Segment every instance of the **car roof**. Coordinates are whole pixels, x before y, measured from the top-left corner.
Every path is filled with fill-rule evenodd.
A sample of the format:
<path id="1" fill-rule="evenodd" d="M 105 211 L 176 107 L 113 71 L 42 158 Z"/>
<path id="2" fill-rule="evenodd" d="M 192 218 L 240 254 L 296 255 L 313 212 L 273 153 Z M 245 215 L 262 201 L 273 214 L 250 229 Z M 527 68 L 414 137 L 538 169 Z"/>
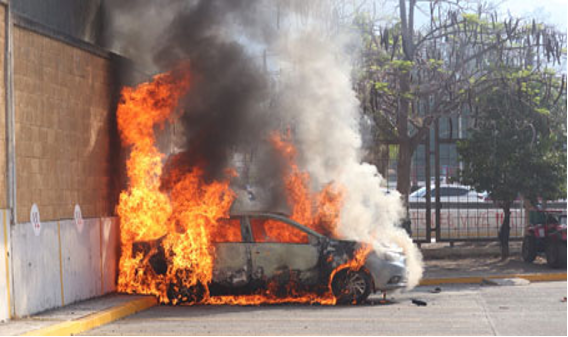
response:
<path id="1" fill-rule="evenodd" d="M 235 211 L 230 213 L 230 217 L 254 216 L 260 216 L 265 215 L 272 216 L 274 215 L 288 218 L 291 215 L 284 212 L 264 211 Z"/>
<path id="2" fill-rule="evenodd" d="M 307 227 L 308 226 L 303 225 L 292 219 L 287 214 L 280 212 L 255 211 L 239 211 L 237 212 L 233 212 L 230 214 L 230 218 L 243 217 L 267 217 L 279 220 L 286 222 L 290 222 L 290 224 L 300 229 L 316 236 L 325 237 L 323 234 L 317 232 L 312 229 Z"/>

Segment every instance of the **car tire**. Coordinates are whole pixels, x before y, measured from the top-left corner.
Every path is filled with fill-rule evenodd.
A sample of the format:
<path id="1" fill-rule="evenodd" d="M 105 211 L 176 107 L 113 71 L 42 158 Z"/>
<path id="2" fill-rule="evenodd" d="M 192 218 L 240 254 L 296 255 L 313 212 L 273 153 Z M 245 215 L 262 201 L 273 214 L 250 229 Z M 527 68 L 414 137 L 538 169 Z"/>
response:
<path id="1" fill-rule="evenodd" d="M 364 302 L 370 294 L 372 286 L 370 276 L 362 270 L 354 271 L 347 269 L 337 272 L 332 281 L 332 290 L 338 304 L 358 304 Z"/>
<path id="2" fill-rule="evenodd" d="M 564 242 L 560 244 L 559 254 L 560 264 L 562 267 L 566 267 L 567 265 L 567 247 L 566 242 Z"/>
<path id="3" fill-rule="evenodd" d="M 561 253 L 562 255 L 561 247 L 560 243 L 556 241 L 549 241 L 546 245 L 546 257 L 548 266 L 555 269 L 560 267 L 562 266 L 562 262 Z M 565 251 L 564 254 L 566 253 Z"/>
<path id="4" fill-rule="evenodd" d="M 192 304 L 198 303 L 203 300 L 206 290 L 202 283 L 200 281 L 195 285 L 188 288 L 182 285 L 178 282 L 178 284 L 170 283 L 167 290 L 167 296 L 171 304 L 185 303 Z"/>
<path id="5" fill-rule="evenodd" d="M 524 261 L 528 263 L 532 263 L 535 259 L 537 254 L 536 245 L 536 241 L 535 237 L 531 236 L 525 236 L 523 240 L 522 247 L 522 257 Z"/>

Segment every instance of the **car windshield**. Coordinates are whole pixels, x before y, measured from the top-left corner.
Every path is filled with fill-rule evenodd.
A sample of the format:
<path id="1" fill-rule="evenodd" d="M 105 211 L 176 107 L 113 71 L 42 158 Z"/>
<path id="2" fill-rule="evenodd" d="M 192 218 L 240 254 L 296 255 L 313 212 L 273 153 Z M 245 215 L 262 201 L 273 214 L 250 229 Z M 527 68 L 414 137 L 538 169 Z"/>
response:
<path id="1" fill-rule="evenodd" d="M 427 188 L 423 187 L 410 194 L 410 197 L 424 197 L 426 193 L 426 189 Z"/>
<path id="2" fill-rule="evenodd" d="M 306 244 L 310 242 L 307 234 L 299 229 L 287 223 L 277 220 L 268 218 L 256 217 L 250 217 L 250 224 L 255 242 L 260 243 L 297 243 Z"/>

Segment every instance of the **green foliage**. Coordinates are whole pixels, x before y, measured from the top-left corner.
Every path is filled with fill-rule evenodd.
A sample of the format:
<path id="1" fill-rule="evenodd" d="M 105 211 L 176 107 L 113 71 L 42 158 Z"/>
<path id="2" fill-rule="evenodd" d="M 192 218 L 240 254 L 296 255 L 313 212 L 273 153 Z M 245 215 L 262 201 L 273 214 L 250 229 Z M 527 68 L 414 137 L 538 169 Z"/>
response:
<path id="1" fill-rule="evenodd" d="M 478 15 L 474 13 L 468 14 L 470 13 L 464 13 L 463 12 L 462 17 L 467 23 L 473 23 L 478 24 L 480 23 L 480 19 Z"/>
<path id="2" fill-rule="evenodd" d="M 549 201 L 566 196 L 566 120 L 561 120 L 566 108 L 566 97 L 554 105 L 554 96 L 541 97 L 537 75 L 532 75 L 523 82 L 513 81 L 502 83 L 494 90 L 479 99 L 477 121 L 477 127 L 471 130 L 469 138 L 458 143 L 458 152 L 465 168 L 460 172 L 460 179 L 463 183 L 489 192 L 493 200 L 497 201 L 504 207 L 511 204 L 519 194 L 535 203 L 538 197 Z"/>
<path id="3" fill-rule="evenodd" d="M 388 89 L 389 84 L 385 82 L 383 82 L 378 81 L 374 83 L 375 90 L 376 90 L 380 92 L 388 94 L 392 94 L 392 92 Z"/>
<path id="4" fill-rule="evenodd" d="M 394 60 L 390 62 L 388 66 L 394 69 L 398 70 L 402 73 L 406 73 L 412 70 L 414 64 L 412 61 L 402 60 Z"/>

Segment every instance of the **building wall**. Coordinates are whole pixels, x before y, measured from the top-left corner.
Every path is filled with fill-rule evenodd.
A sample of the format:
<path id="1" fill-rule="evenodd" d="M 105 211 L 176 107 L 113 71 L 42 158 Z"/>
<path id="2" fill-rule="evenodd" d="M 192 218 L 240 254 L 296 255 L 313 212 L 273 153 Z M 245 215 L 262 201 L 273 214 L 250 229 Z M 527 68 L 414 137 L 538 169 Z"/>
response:
<path id="1" fill-rule="evenodd" d="M 117 218 L 100 218 L 96 219 L 86 219 L 82 230 L 78 229 L 74 220 L 41 222 L 41 234 L 36 236 L 31 223 L 16 224 L 11 233 L 13 273 L 13 295 L 14 317 L 25 317 L 46 310 L 104 294 L 116 290 L 116 285 L 119 238 Z M 0 308 L 3 304 L 2 300 L 3 294 L 0 294 Z"/>
<path id="2" fill-rule="evenodd" d="M 102 21 L 103 17 L 101 0 L 43 0 L 39 1 L 35 0 L 12 0 L 11 5 L 13 11 L 45 26 L 51 27 L 59 32 L 93 43 L 98 42 L 102 33 Z"/>
<path id="3" fill-rule="evenodd" d="M 109 197 L 110 166 L 109 149 L 109 115 L 111 111 L 112 84 L 110 80 L 110 61 L 106 58 L 58 40 L 15 25 L 13 29 L 13 58 L 17 187 L 17 223 L 29 222 L 30 208 L 34 202 L 38 205 L 42 221 L 48 221 L 73 218 L 74 204 L 80 204 L 84 218 L 109 216 L 114 212 Z"/>
<path id="4" fill-rule="evenodd" d="M 5 52 L 4 54 L 5 46 L 5 6 L 0 4 L 0 172 L 3 172 L 0 175 L 0 209 L 7 208 L 7 197 L 6 172 L 7 170 L 6 163 L 6 102 L 4 74 L 5 74 Z"/>
<path id="5" fill-rule="evenodd" d="M 11 35 L 5 36 L 6 19 L 4 5 L 0 4 L 0 71 L 3 75 L 0 84 L 0 168 L 3 173 L 0 177 L 0 261 L 0 320 L 31 315 L 46 310 L 115 291 L 119 245 L 119 226 L 116 218 L 112 217 L 119 192 L 123 166 L 115 118 L 115 109 L 118 91 L 117 69 L 121 69 L 128 61 L 118 56 L 109 54 L 86 42 L 68 36 L 11 12 Z M 13 103 L 15 146 L 16 190 L 15 217 L 11 218 L 7 197 L 8 188 L 6 179 L 7 147 L 5 140 L 12 130 L 6 122 L 6 100 Z M 6 90 L 5 85 L 9 72 L 5 73 L 5 42 L 11 39 L 12 51 L 12 85 Z M 33 203 L 38 205 L 42 229 L 38 232 L 30 222 L 30 210 Z M 84 226 L 77 226 L 73 216 L 75 203 L 80 205 Z"/>
<path id="6" fill-rule="evenodd" d="M 11 267 L 10 251 L 10 212 L 6 209 L 0 209 L 0 256 L 3 256 L 0 259 L 0 321 L 5 321 L 11 318 L 12 296 L 13 282 L 11 279 L 11 275 L 10 271 Z"/>

